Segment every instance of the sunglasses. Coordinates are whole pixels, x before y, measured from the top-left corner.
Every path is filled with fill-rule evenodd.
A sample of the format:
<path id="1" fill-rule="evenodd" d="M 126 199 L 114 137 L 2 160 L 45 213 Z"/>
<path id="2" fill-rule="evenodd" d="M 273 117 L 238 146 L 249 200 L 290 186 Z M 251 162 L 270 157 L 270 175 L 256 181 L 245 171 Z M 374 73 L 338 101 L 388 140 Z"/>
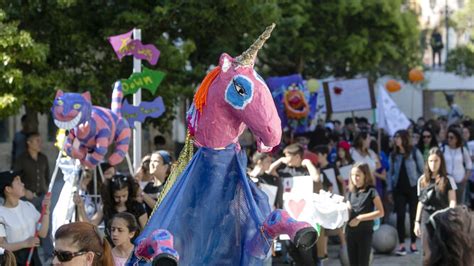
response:
<path id="1" fill-rule="evenodd" d="M 79 252 L 62 251 L 54 250 L 52 256 L 54 257 L 52 258 L 57 257 L 60 262 L 66 262 L 70 261 L 75 257 L 83 255 L 87 253 L 89 251 L 77 251 Z"/>

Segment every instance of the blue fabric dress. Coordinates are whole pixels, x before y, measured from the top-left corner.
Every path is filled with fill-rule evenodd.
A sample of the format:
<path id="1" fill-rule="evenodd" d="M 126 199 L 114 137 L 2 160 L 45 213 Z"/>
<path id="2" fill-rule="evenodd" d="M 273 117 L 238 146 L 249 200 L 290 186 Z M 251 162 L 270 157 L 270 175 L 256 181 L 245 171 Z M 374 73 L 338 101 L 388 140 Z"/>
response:
<path id="1" fill-rule="evenodd" d="M 210 148 L 200 147 L 190 162 L 154 213 L 147 225 L 137 239 L 136 243 L 157 229 L 166 229 L 174 235 L 174 246 L 180 257 L 179 265 L 263 265 L 263 258 L 258 258 L 251 255 L 256 253 L 265 254 L 269 251 L 269 245 L 262 245 L 259 228 L 270 211 L 267 196 L 250 181 L 246 174 L 247 159 L 244 152 L 238 151 L 234 143 L 222 150 L 215 150 Z M 133 255 L 128 264 L 146 265 L 146 261 L 140 261 Z M 259 241 L 252 241 L 255 236 Z"/>

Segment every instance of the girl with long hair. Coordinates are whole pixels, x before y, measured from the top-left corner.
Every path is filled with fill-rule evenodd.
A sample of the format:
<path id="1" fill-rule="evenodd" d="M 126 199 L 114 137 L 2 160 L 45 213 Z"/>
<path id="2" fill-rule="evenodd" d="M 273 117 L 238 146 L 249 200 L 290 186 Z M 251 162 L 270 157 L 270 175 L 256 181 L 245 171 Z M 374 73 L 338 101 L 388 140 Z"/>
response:
<path id="1" fill-rule="evenodd" d="M 53 255 L 53 265 L 75 265 L 98 266 L 114 266 L 113 261 L 110 244 L 108 242 L 101 234 L 95 225 L 85 222 L 73 222 L 75 223 L 65 224 L 58 228 L 54 235 L 55 248 Z"/>
<path id="2" fill-rule="evenodd" d="M 384 210 L 381 199 L 374 186 L 375 182 L 368 164 L 359 162 L 354 165 L 351 171 L 348 198 L 349 222 L 346 231 L 347 247 L 350 265 L 357 265 L 362 266 L 369 265 L 369 260 L 371 251 L 374 220 L 384 216 Z"/>
<path id="3" fill-rule="evenodd" d="M 142 230 L 147 223 L 148 217 L 143 205 L 136 201 L 136 197 L 139 185 L 137 183 L 131 176 L 117 174 L 113 176 L 110 181 L 102 187 L 102 206 L 93 216 L 90 220 L 87 218 L 84 207 L 84 204 L 81 198 L 76 193 L 74 200 L 78 207 L 79 219 L 82 221 L 89 221 L 95 225 L 99 225 L 103 220 L 106 227 L 110 227 L 110 222 L 113 216 L 117 213 L 124 212 L 128 212 L 134 215 Z M 108 234 L 107 238 L 111 238 Z"/>
<path id="4" fill-rule="evenodd" d="M 387 178 L 387 189 L 389 197 L 394 204 L 394 208 L 397 215 L 397 227 L 399 242 L 399 248 L 395 254 L 402 256 L 407 254 L 405 247 L 405 225 L 406 205 L 409 205 L 411 241 L 410 249 L 412 253 L 417 253 L 416 240 L 416 236 L 414 230 L 416 211 L 416 207 L 418 202 L 417 193 L 417 181 L 423 170 L 423 159 L 419 150 L 411 145 L 411 139 L 407 130 L 400 130 L 395 133 L 394 140 L 394 149 L 390 155 L 390 167 Z"/>
<path id="5" fill-rule="evenodd" d="M 112 219 L 110 228 L 109 228 L 112 241 L 115 247 L 112 250 L 112 254 L 114 261 L 115 266 L 125 266 L 128 259 L 134 248 L 134 244 L 132 242 L 136 236 L 139 231 L 139 227 L 137 222 L 134 216 L 127 212 L 122 212 L 114 215 Z"/>
<path id="6" fill-rule="evenodd" d="M 430 251 L 428 247 L 428 240 L 425 227 L 425 225 L 430 215 L 439 210 L 456 206 L 456 185 L 453 179 L 447 175 L 443 154 L 440 149 L 435 147 L 430 150 L 427 162 L 425 163 L 424 174 L 419 178 L 417 188 L 419 200 L 418 202 L 415 223 L 414 232 L 418 237 L 422 236 L 424 258 L 427 259 L 430 255 Z"/>
<path id="7" fill-rule="evenodd" d="M 372 173 L 378 168 L 380 167 L 380 163 L 377 155 L 374 151 L 370 149 L 370 144 L 371 140 L 370 136 L 368 132 L 362 131 L 356 135 L 354 140 L 353 147 L 351 150 L 351 156 L 355 162 L 364 162 L 368 164 L 370 169 Z"/>

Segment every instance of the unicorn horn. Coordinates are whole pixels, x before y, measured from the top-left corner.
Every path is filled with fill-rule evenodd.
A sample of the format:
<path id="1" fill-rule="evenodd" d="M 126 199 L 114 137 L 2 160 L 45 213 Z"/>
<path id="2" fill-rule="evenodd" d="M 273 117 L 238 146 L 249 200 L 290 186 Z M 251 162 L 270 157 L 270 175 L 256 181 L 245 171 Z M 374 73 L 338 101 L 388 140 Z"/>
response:
<path id="1" fill-rule="evenodd" d="M 275 23 L 270 24 L 265 30 L 253 44 L 244 52 L 239 56 L 236 58 L 236 62 L 241 65 L 245 66 L 249 66 L 253 64 L 255 60 L 256 56 L 258 52 L 264 44 L 266 40 L 270 37 L 271 33 L 275 26 Z"/>

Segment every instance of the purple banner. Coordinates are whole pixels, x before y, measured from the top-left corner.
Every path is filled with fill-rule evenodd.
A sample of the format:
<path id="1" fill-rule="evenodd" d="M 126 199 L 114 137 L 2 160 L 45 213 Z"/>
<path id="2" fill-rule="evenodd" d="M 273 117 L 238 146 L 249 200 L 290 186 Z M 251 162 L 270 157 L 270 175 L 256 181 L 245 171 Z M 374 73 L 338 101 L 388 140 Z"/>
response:
<path id="1" fill-rule="evenodd" d="M 164 103 L 162 97 L 158 97 L 152 102 L 143 102 L 138 106 L 130 105 L 126 99 L 124 102 L 122 108 L 122 117 L 126 118 L 131 128 L 134 128 L 134 123 L 135 121 L 143 123 L 147 117 L 151 117 L 156 118 L 160 116 L 165 112 L 165 108 Z"/>
<path id="2" fill-rule="evenodd" d="M 124 47 L 119 51 L 124 55 L 132 55 L 139 59 L 146 60 L 152 65 L 156 64 L 160 55 L 160 52 L 153 44 L 143 45 L 140 40 L 133 40 Z"/>
<path id="3" fill-rule="evenodd" d="M 120 61 L 125 55 L 128 55 L 122 52 L 121 52 L 132 40 L 132 36 L 133 30 L 126 33 L 119 35 L 112 36 L 108 37 L 108 39 L 113 48 L 116 54 Z"/>

